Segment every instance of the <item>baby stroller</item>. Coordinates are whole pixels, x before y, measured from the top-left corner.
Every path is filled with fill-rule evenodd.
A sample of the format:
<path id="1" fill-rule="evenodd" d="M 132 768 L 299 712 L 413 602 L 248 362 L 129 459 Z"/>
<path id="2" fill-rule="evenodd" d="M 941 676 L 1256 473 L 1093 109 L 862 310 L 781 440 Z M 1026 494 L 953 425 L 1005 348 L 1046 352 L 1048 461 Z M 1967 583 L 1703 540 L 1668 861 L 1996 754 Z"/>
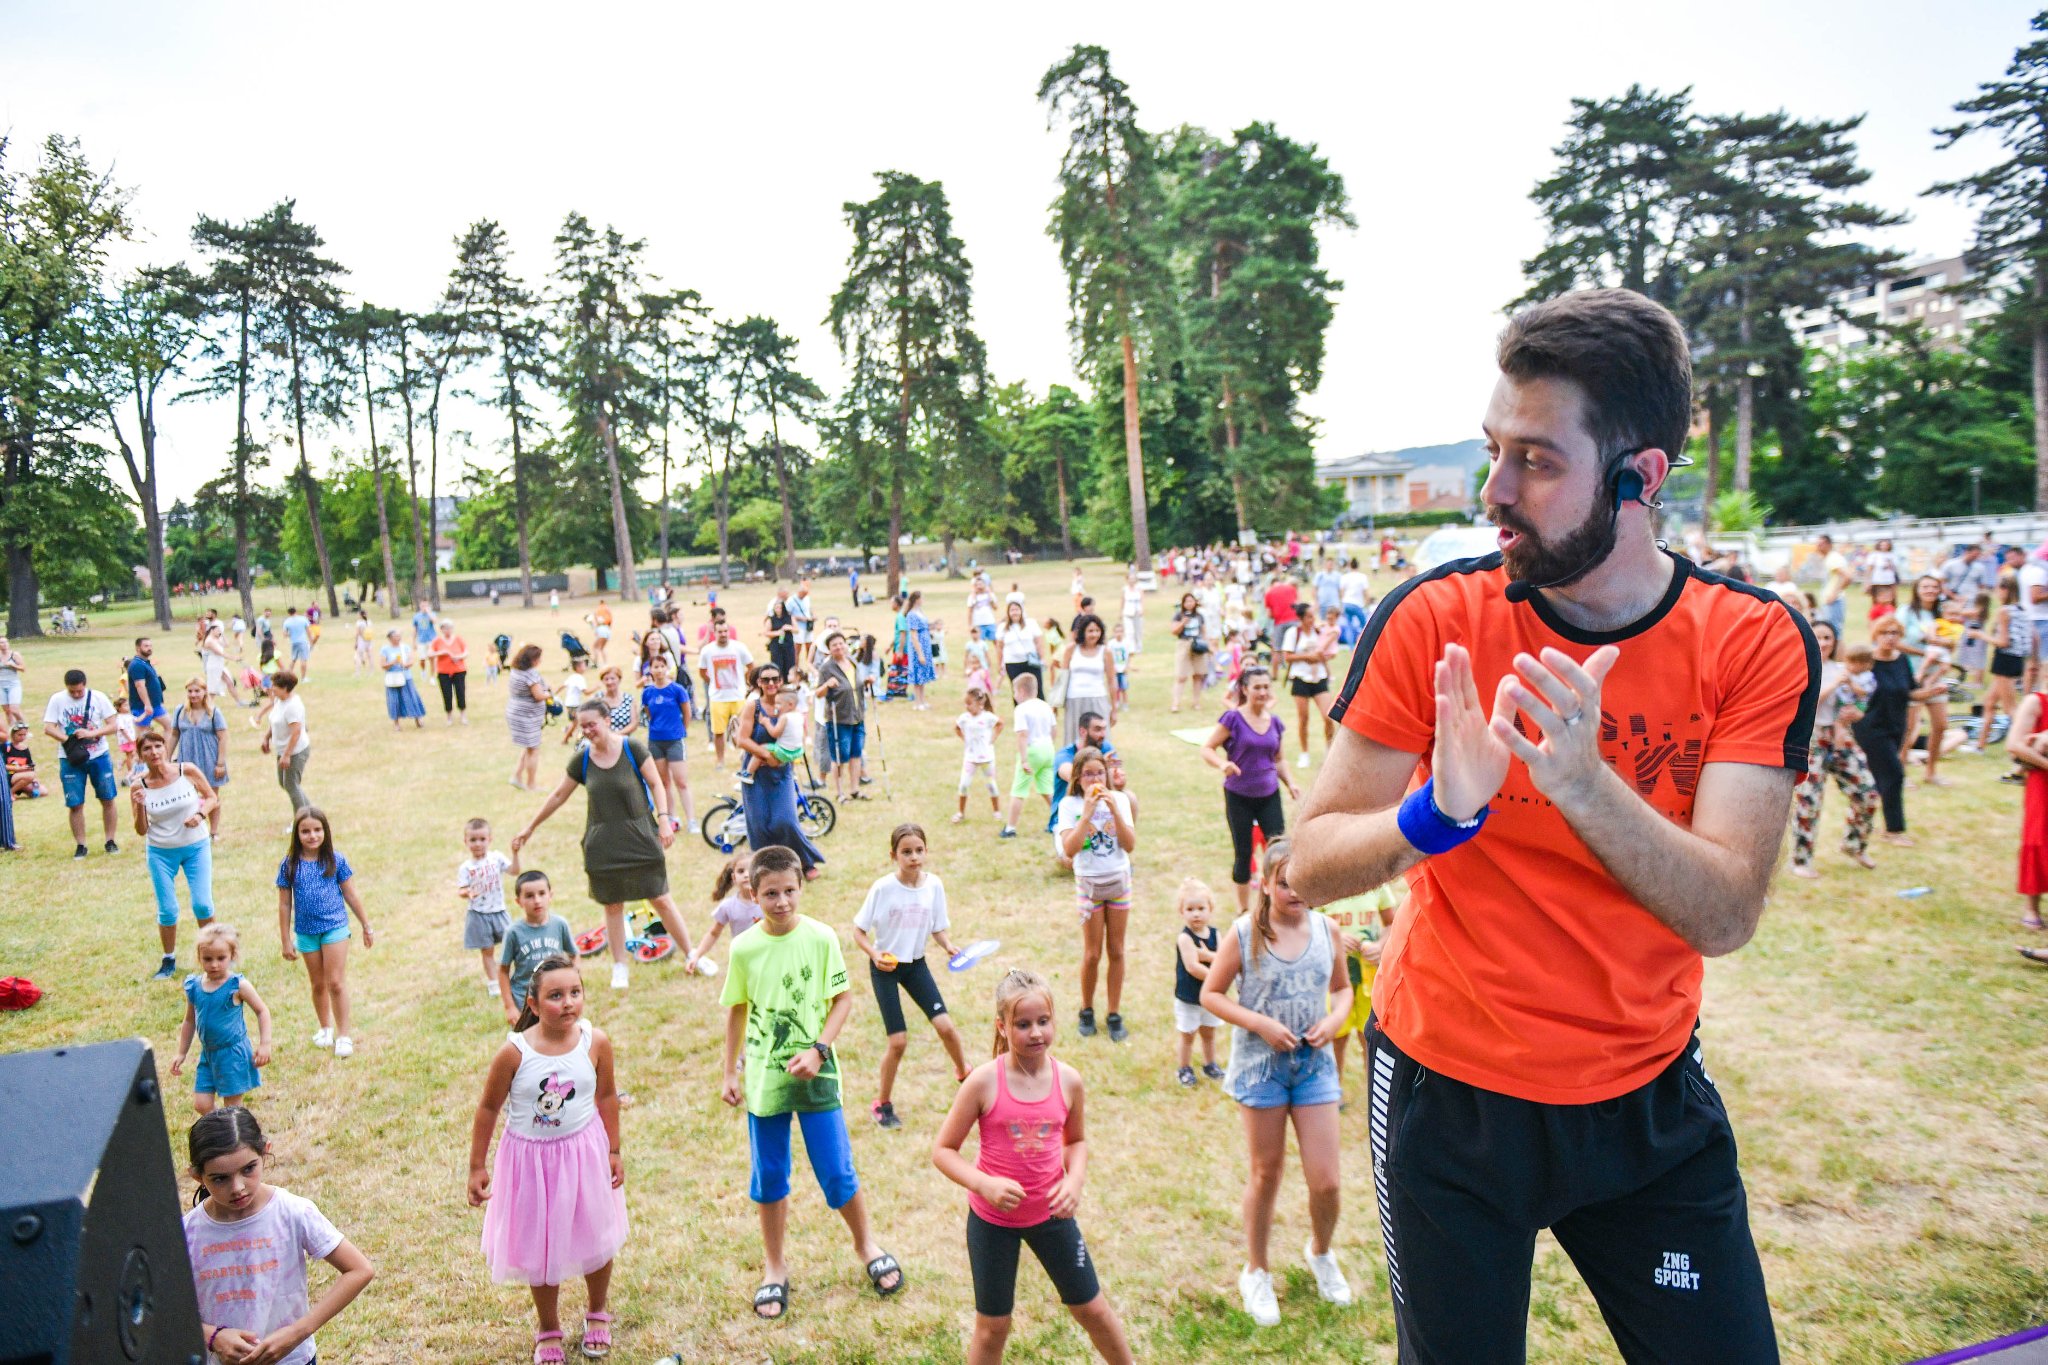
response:
<path id="1" fill-rule="evenodd" d="M 560 641 L 563 648 L 569 654 L 572 665 L 577 658 L 589 658 L 589 652 L 578 635 L 571 631 L 565 630 L 561 632 Z"/>
<path id="2" fill-rule="evenodd" d="M 508 634 L 500 633 L 494 637 L 492 642 L 497 658 L 497 665 L 501 670 L 507 666 L 512 642 L 511 638 Z"/>
<path id="3" fill-rule="evenodd" d="M 885 692 L 882 700 L 900 699 L 909 696 L 909 668 L 908 655 L 903 652 L 891 655 L 885 677 Z"/>

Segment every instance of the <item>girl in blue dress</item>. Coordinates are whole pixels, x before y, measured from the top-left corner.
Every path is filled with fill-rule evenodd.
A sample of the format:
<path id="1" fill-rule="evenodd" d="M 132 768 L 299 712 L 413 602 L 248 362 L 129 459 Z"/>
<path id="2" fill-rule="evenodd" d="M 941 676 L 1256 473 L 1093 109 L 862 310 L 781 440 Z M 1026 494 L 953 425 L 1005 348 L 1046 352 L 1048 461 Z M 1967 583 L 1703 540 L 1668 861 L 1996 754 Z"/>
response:
<path id="1" fill-rule="evenodd" d="M 394 629 L 387 632 L 387 642 L 380 652 L 384 677 L 387 714 L 395 729 L 401 728 L 401 719 L 413 718 L 416 728 L 422 728 L 425 708 L 411 677 L 411 660 L 407 648 L 403 645 L 398 631 Z"/>
<path id="2" fill-rule="evenodd" d="M 921 609 L 922 591 L 913 591 L 908 598 L 905 622 L 905 639 L 909 671 L 908 680 L 913 690 L 915 710 L 928 709 L 924 688 L 936 678 L 930 622 Z"/>
<path id="3" fill-rule="evenodd" d="M 178 1052 L 170 1067 L 172 1076 L 180 1075 L 196 1035 L 202 1053 L 194 1073 L 194 1109 L 206 1115 L 219 1103 L 238 1106 L 247 1092 L 260 1086 L 258 1068 L 269 1063 L 272 1027 L 271 1013 L 251 983 L 238 973 L 238 937 L 234 928 L 214 922 L 201 929 L 196 944 L 201 971 L 187 976 L 183 985 L 188 1010 L 179 1035 Z M 243 1012 L 245 1006 L 254 1010 L 258 1021 L 258 1038 L 252 1049 Z"/>

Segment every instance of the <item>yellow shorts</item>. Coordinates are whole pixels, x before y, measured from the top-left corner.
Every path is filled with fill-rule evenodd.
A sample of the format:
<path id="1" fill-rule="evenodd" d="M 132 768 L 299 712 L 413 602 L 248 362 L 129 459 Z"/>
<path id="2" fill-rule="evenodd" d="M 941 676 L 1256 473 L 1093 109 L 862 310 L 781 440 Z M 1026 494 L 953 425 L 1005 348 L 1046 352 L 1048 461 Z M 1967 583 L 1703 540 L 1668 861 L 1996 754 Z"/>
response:
<path id="1" fill-rule="evenodd" d="M 743 705 L 742 701 L 714 701 L 709 703 L 710 733 L 715 736 L 726 736 L 734 719 Z"/>
<path id="2" fill-rule="evenodd" d="M 1376 974 L 1376 965 L 1366 962 L 1359 955 L 1348 955 L 1350 969 L 1362 978 L 1354 987 L 1352 1006 L 1349 1013 L 1337 1036 L 1349 1036 L 1362 1033 L 1372 1008 L 1371 996 L 1373 980 Z"/>

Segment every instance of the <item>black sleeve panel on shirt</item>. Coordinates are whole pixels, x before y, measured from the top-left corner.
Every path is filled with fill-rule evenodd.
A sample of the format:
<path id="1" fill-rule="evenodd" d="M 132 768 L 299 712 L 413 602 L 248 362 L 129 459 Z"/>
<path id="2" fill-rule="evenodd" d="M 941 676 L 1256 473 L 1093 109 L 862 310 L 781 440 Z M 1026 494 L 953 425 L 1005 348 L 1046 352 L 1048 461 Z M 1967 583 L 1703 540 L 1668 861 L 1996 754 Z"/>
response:
<path id="1" fill-rule="evenodd" d="M 1805 659 L 1806 683 L 1796 710 L 1785 731 L 1783 767 L 1802 774 L 1808 770 L 1810 743 L 1813 733 L 1820 688 L 1821 666 L 1816 638 L 1807 619 L 1784 598 L 1769 589 L 1727 578 L 1694 567 L 1693 575 L 1704 583 L 1740 593 L 1765 604 L 1774 613 L 1781 613 L 1796 633 Z"/>
<path id="2" fill-rule="evenodd" d="M 1501 567 L 1502 557 L 1498 551 L 1478 558 L 1449 561 L 1428 572 L 1409 579 L 1382 598 L 1372 614 L 1365 630 L 1354 647 L 1347 676 L 1330 709 L 1329 718 L 1341 722 L 1364 678 L 1371 654 L 1393 613 L 1407 597 L 1423 585 L 1460 573 L 1485 572 Z"/>

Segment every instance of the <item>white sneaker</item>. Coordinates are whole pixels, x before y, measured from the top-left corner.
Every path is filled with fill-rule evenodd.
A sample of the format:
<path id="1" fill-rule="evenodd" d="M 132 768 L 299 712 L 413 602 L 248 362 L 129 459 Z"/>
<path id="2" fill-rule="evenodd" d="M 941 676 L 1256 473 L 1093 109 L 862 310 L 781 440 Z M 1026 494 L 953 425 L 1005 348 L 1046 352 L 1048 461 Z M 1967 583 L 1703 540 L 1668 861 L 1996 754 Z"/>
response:
<path id="1" fill-rule="evenodd" d="M 611 970 L 610 986 L 613 990 L 622 990 L 627 988 L 629 979 L 629 970 L 626 963 L 614 963 Z"/>
<path id="2" fill-rule="evenodd" d="M 1247 1266 L 1240 1274 L 1239 1287 L 1244 1309 L 1259 1326 L 1270 1327 L 1279 1325 L 1280 1317 L 1270 1272 L 1265 1270 L 1255 1270 Z"/>
<path id="3" fill-rule="evenodd" d="M 330 1048 L 334 1042 L 334 1035 L 331 1028 L 321 1027 L 313 1034 L 312 1041 L 314 1047 L 323 1049 Z"/>
<path id="4" fill-rule="evenodd" d="M 1333 1248 L 1319 1257 L 1312 1252 L 1312 1242 L 1304 1244 L 1303 1252 L 1305 1262 L 1313 1275 L 1322 1298 L 1332 1304 L 1343 1306 L 1352 1303 L 1352 1290 L 1338 1265 Z"/>
<path id="5" fill-rule="evenodd" d="M 697 835 L 701 834 L 701 825 L 699 821 L 693 819 L 688 823 L 687 832 L 692 835 Z"/>
<path id="6" fill-rule="evenodd" d="M 338 1058 L 346 1058 L 352 1056 L 355 1050 L 351 1039 L 344 1035 L 335 1038 L 333 1044 L 333 1053 Z"/>
<path id="7" fill-rule="evenodd" d="M 494 996 L 499 993 L 499 988 L 498 983 L 494 980 L 485 980 L 481 983 L 485 992 Z"/>
<path id="8" fill-rule="evenodd" d="M 1296 765 L 1297 769 L 1304 770 L 1310 767 L 1311 760 L 1310 755 L 1306 752 L 1302 752 L 1298 758 Z"/>

